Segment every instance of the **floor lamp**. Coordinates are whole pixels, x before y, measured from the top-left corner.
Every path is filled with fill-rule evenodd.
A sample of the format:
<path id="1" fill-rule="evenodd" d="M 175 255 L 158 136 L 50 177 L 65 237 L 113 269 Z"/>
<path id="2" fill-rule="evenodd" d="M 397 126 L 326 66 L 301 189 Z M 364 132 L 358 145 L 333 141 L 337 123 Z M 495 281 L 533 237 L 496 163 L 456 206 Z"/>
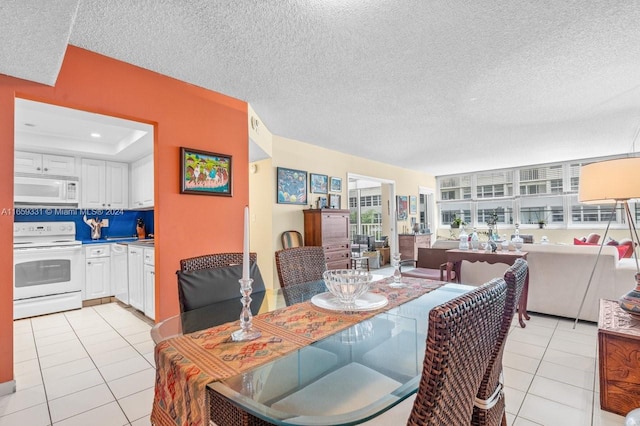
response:
<path id="1" fill-rule="evenodd" d="M 590 204 L 614 204 L 611 213 L 586 289 L 574 324 L 574 328 L 577 323 L 593 279 L 599 258 L 612 220 L 619 204 L 623 206 L 632 244 L 630 249 L 634 250 L 633 255 L 636 264 L 635 287 L 628 293 L 622 296 L 619 301 L 621 308 L 631 314 L 640 316 L 640 268 L 636 248 L 640 241 L 627 200 L 640 198 L 640 158 L 632 157 L 605 161 L 590 164 L 580 167 L 579 202 Z"/>

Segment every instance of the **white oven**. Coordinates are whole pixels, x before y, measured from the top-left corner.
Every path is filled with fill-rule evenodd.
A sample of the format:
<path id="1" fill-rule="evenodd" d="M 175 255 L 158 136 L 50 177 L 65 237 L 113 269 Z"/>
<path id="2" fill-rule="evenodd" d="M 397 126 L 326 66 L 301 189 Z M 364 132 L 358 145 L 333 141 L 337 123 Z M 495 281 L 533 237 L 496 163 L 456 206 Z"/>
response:
<path id="1" fill-rule="evenodd" d="M 83 281 L 82 246 L 80 242 L 75 240 L 75 222 L 25 222 L 14 224 L 14 319 L 81 308 L 82 304 L 81 290 Z"/>

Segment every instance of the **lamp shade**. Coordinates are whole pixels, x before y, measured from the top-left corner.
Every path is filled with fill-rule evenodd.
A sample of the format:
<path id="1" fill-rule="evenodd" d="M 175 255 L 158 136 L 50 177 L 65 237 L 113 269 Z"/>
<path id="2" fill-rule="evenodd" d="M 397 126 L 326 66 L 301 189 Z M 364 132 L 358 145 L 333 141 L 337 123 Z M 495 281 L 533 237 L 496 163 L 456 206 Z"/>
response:
<path id="1" fill-rule="evenodd" d="M 610 203 L 616 201 L 628 200 L 634 198 L 640 198 L 640 157 L 635 158 L 626 158 L 610 160 L 589 164 L 581 167 L 580 173 L 579 196 L 579 201 L 585 203 Z"/>

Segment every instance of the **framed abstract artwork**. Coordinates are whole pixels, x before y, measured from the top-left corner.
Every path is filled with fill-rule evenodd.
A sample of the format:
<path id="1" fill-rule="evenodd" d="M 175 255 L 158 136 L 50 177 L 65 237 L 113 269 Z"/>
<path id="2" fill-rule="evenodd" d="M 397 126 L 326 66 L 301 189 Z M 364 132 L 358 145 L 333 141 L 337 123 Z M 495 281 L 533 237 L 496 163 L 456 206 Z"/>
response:
<path id="1" fill-rule="evenodd" d="M 180 162 L 181 178 L 180 193 L 187 194 L 214 195 L 223 196 L 232 196 L 232 156 L 182 147 L 180 149 Z"/>
<path id="2" fill-rule="evenodd" d="M 340 209 L 341 207 L 341 195 L 339 194 L 329 194 L 329 208 L 334 209 Z"/>
<path id="3" fill-rule="evenodd" d="M 329 188 L 330 192 L 341 192 L 342 190 L 342 179 L 338 177 L 331 177 L 330 179 Z"/>
<path id="4" fill-rule="evenodd" d="M 410 196 L 409 199 L 409 214 L 417 214 L 417 196 Z"/>
<path id="5" fill-rule="evenodd" d="M 310 173 L 310 189 L 311 193 L 326 194 L 328 193 L 328 176 L 314 173 Z"/>
<path id="6" fill-rule="evenodd" d="M 277 167 L 277 203 L 284 204 L 301 204 L 303 205 L 307 203 L 307 172 L 299 170 Z"/>
<path id="7" fill-rule="evenodd" d="M 397 196 L 396 200 L 397 206 L 397 219 L 398 221 L 405 220 L 408 218 L 408 196 Z"/>

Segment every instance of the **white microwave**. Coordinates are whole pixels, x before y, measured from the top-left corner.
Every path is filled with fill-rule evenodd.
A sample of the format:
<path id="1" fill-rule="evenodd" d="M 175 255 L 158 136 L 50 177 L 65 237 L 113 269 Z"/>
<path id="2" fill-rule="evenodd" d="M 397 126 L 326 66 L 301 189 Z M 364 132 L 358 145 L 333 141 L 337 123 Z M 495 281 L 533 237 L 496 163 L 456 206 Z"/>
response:
<path id="1" fill-rule="evenodd" d="M 79 191 L 79 183 L 77 178 L 69 177 L 43 177 L 21 176 L 16 174 L 14 178 L 14 204 L 18 206 L 22 205 L 35 206 L 55 206 L 78 207 Z"/>

